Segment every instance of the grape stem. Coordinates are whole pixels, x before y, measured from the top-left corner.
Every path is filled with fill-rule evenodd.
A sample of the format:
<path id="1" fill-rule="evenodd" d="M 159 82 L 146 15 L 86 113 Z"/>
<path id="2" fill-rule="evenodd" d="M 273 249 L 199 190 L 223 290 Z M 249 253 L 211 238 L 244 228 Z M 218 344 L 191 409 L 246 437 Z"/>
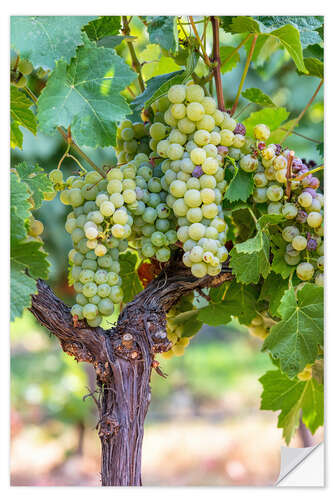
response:
<path id="1" fill-rule="evenodd" d="M 289 151 L 288 161 L 287 166 L 287 171 L 286 176 L 287 180 L 286 187 L 286 196 L 288 201 L 289 201 L 291 194 L 291 187 L 292 169 L 292 165 L 295 154 L 295 152 L 293 151 Z"/>
<path id="2" fill-rule="evenodd" d="M 300 176 L 293 179 L 293 180 L 297 181 L 301 181 L 302 180 L 307 176 L 311 174 L 315 173 L 324 169 L 324 165 L 322 165 L 306 172 Z"/>
<path id="3" fill-rule="evenodd" d="M 223 92 L 223 88 L 221 74 L 221 61 L 220 57 L 219 36 L 219 19 L 215 16 L 210 16 L 213 32 L 213 57 L 212 59 L 214 63 L 213 68 L 216 90 L 218 104 L 218 108 L 223 111 L 225 111 L 225 106 Z"/>
<path id="4" fill-rule="evenodd" d="M 199 35 L 192 16 L 189 16 L 189 20 L 194 33 L 195 37 L 198 42 L 202 52 L 203 57 L 205 62 L 208 67 L 211 67 L 211 62 L 209 59 Z"/>
<path id="5" fill-rule="evenodd" d="M 248 54 L 244 69 L 239 86 L 238 91 L 230 114 L 232 117 L 237 108 L 239 99 L 247 74 L 253 54 L 256 42 L 258 35 L 254 33 L 252 42 L 251 47 Z"/>
<path id="6" fill-rule="evenodd" d="M 138 76 L 138 81 L 141 92 L 144 92 L 145 88 L 145 86 L 141 71 L 141 65 L 136 54 L 135 49 L 133 44 L 131 40 L 126 40 L 127 46 L 128 46 L 132 61 L 133 68 L 134 68 Z M 130 33 L 129 20 L 128 21 L 127 16 L 122 16 L 123 26 L 122 30 L 124 35 L 129 37 Z"/>
<path id="7" fill-rule="evenodd" d="M 311 98 L 305 107 L 296 119 L 294 124 L 287 132 L 281 141 L 280 144 L 282 144 L 292 132 L 295 127 L 300 121 L 313 102 L 323 84 L 324 80 L 322 79 L 319 84 Z"/>

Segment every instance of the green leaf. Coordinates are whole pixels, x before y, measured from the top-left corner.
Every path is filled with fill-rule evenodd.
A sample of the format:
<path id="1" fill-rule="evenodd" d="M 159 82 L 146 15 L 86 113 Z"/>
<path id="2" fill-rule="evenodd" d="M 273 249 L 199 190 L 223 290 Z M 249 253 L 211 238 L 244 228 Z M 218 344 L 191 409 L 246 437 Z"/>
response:
<path id="1" fill-rule="evenodd" d="M 154 102 L 161 97 L 167 94 L 170 87 L 177 84 L 182 84 L 188 79 L 189 79 L 197 64 L 198 60 L 198 55 L 192 51 L 187 58 L 186 70 L 179 71 L 157 76 L 150 79 L 146 82 L 146 87 L 145 91 L 132 101 L 131 106 L 136 110 L 140 110 L 143 108 L 147 108 Z"/>
<path id="2" fill-rule="evenodd" d="M 24 220 L 30 217 L 31 204 L 28 200 L 31 195 L 26 184 L 20 181 L 19 177 L 14 173 L 10 173 L 10 184 L 11 200 L 10 198 L 11 207 L 15 208 L 18 217 Z"/>
<path id="3" fill-rule="evenodd" d="M 176 52 L 178 48 L 178 41 L 177 20 L 177 16 L 145 16 L 148 23 L 148 27 L 149 39 L 150 43 L 154 43 L 158 44 L 165 49 L 172 52 Z"/>
<path id="4" fill-rule="evenodd" d="M 276 129 L 287 119 L 290 113 L 284 108 L 282 107 L 280 108 L 265 108 L 261 110 L 251 113 L 249 117 L 245 120 L 243 122 L 246 128 L 247 134 L 248 135 L 254 136 L 253 130 L 256 125 L 262 123 L 266 124 L 270 129 L 272 131 Z"/>
<path id="5" fill-rule="evenodd" d="M 203 322 L 198 319 L 199 311 L 200 310 L 194 309 L 181 313 L 170 319 L 171 324 L 182 327 L 182 337 L 192 337 L 202 328 Z"/>
<path id="6" fill-rule="evenodd" d="M 15 264 L 23 269 L 27 269 L 30 275 L 34 278 L 47 278 L 48 275 L 49 263 L 46 258 L 47 254 L 42 249 L 42 242 L 35 240 L 30 240 L 26 241 L 17 241 L 16 244 L 11 246 L 11 265 Z"/>
<path id="7" fill-rule="evenodd" d="M 319 59 L 322 63 L 324 60 L 324 50 L 322 46 L 318 44 L 313 44 L 315 45 L 309 45 L 303 52 L 303 56 L 306 58 L 314 58 Z"/>
<path id="8" fill-rule="evenodd" d="M 272 316 L 276 316 L 279 307 L 283 296 L 288 287 L 288 280 L 284 280 L 277 274 L 273 272 L 270 272 L 263 284 L 260 292 L 259 301 L 264 300 L 268 302 L 269 306 L 269 311 Z"/>
<path id="9" fill-rule="evenodd" d="M 270 143 L 273 143 L 280 144 L 288 131 L 298 127 L 299 122 L 296 118 L 283 123 L 283 126 L 278 128 L 272 132 L 269 139 Z"/>
<path id="10" fill-rule="evenodd" d="M 199 313 L 199 319 L 205 323 L 212 326 L 218 326 L 221 324 L 228 324 L 231 320 L 233 316 L 238 318 L 240 323 L 248 325 L 257 314 L 256 312 L 257 290 L 253 285 L 247 286 L 234 282 L 226 282 L 220 287 L 215 289 L 211 289 L 210 294 L 210 300 L 209 305 L 201 309 Z"/>
<path id="11" fill-rule="evenodd" d="M 253 55 L 252 59 L 255 67 L 259 67 L 263 65 L 273 54 L 276 50 L 281 49 L 280 41 L 276 38 L 268 36 L 266 34 L 258 36 Z"/>
<path id="12" fill-rule="evenodd" d="M 252 194 L 254 186 L 253 177 L 251 174 L 245 172 L 237 167 L 235 167 L 234 176 L 230 182 L 223 198 L 231 203 L 239 200 L 245 202 L 249 197 Z"/>
<path id="13" fill-rule="evenodd" d="M 308 75 L 306 76 L 314 76 L 319 78 L 322 79 L 324 78 L 324 66 L 323 62 L 316 58 L 308 57 L 309 58 L 304 58 L 304 63 L 308 71 Z"/>
<path id="14" fill-rule="evenodd" d="M 120 16 L 102 16 L 96 19 L 95 19 L 87 24 L 83 29 L 87 34 L 90 40 L 97 41 L 105 37 L 106 37 L 118 34 L 121 27 L 121 21 Z"/>
<path id="15" fill-rule="evenodd" d="M 33 112 L 29 109 L 34 103 L 21 91 L 17 88 L 11 84 L 10 89 L 10 113 L 12 118 L 17 124 L 26 128 L 36 135 L 37 129 L 37 123 L 36 118 Z"/>
<path id="16" fill-rule="evenodd" d="M 324 142 L 322 142 L 316 146 L 316 150 L 318 151 L 322 158 L 324 155 Z"/>
<path id="17" fill-rule="evenodd" d="M 240 207 L 236 209 L 233 209 L 232 214 L 232 223 L 236 228 L 237 238 L 237 242 L 242 242 L 248 239 L 253 233 L 256 227 L 253 218 L 248 209 L 250 207 Z M 222 207 L 225 209 L 225 202 Z"/>
<path id="18" fill-rule="evenodd" d="M 232 19 L 232 22 L 229 29 L 233 33 L 259 33 L 261 32 L 260 25 L 256 20 L 251 17 L 247 16 L 237 16 Z"/>
<path id="19" fill-rule="evenodd" d="M 285 217 L 283 215 L 277 214 L 264 214 L 258 219 L 257 224 L 258 229 L 264 230 L 269 226 L 278 224 L 284 221 L 285 221 Z"/>
<path id="20" fill-rule="evenodd" d="M 323 288 L 315 285 L 307 283 L 303 288 L 296 293 L 293 288 L 287 290 L 284 294 L 278 309 L 278 313 L 282 320 L 271 328 L 269 336 L 264 340 L 263 349 L 271 352 L 273 356 L 279 358 L 282 371 L 286 373 L 289 377 L 293 377 L 304 369 L 306 364 L 313 363 L 316 359 L 318 351 L 318 345 L 323 345 Z"/>
<path id="21" fill-rule="evenodd" d="M 275 107 L 275 105 L 271 98 L 262 92 L 260 89 L 256 88 L 250 88 L 243 91 L 241 95 L 248 100 L 254 103 L 262 106 Z"/>
<path id="22" fill-rule="evenodd" d="M 31 304 L 31 295 L 37 292 L 37 288 L 35 280 L 26 275 L 23 267 L 18 264 L 14 263 L 11 267 L 10 286 L 11 305 L 10 312 L 10 321 L 14 321 L 15 317 L 21 317 L 25 308 L 29 307 Z"/>
<path id="23" fill-rule="evenodd" d="M 10 128 L 10 146 L 13 150 L 16 147 L 22 149 L 23 145 L 23 134 L 19 127 L 18 123 L 12 120 L 11 119 Z"/>
<path id="24" fill-rule="evenodd" d="M 97 16 L 11 16 L 11 43 L 14 49 L 19 52 L 21 57 L 29 59 L 35 67 L 42 67 L 45 69 L 54 69 L 56 61 L 62 59 L 68 63 L 75 54 L 76 47 L 82 44 L 81 33 L 81 27 Z"/>
<path id="25" fill-rule="evenodd" d="M 122 58 L 118 56 L 114 50 L 95 46 L 93 41 L 90 46 L 78 47 L 77 55 L 68 67 L 63 61 L 59 61 L 38 101 L 38 118 L 41 131 L 50 135 L 54 133 L 57 126 L 71 127 L 73 139 L 79 145 L 107 147 L 115 144 L 116 126 L 115 122 L 124 119 L 131 111 L 125 99 L 119 93 L 136 78 L 136 74 L 129 68 Z"/>
<path id="26" fill-rule="evenodd" d="M 235 49 L 235 47 L 224 45 L 220 47 L 221 70 L 222 74 L 224 74 L 230 71 L 235 67 L 236 67 L 240 60 L 240 56 L 238 52 L 234 52 L 236 53 L 229 59 L 228 59 L 230 56 Z M 227 59 L 229 60 L 225 63 L 226 59 Z"/>
<path id="27" fill-rule="evenodd" d="M 283 429 L 283 436 L 288 445 L 291 439 L 299 425 L 300 412 L 302 409 L 302 418 L 304 422 L 313 434 L 324 422 L 324 395 L 323 386 L 318 384 L 314 379 L 303 382 L 297 379 L 291 380 L 285 375 L 278 370 L 272 370 L 263 375 L 259 380 L 263 386 L 263 390 L 261 404 L 261 409 L 276 411 L 281 410 L 278 421 L 278 427 Z"/>
<path id="28" fill-rule="evenodd" d="M 115 48 L 119 46 L 123 40 L 135 40 L 136 37 L 128 36 L 114 35 L 116 36 L 109 36 L 102 38 L 101 39 L 97 41 L 97 46 L 100 46 L 108 48 Z"/>
<path id="29" fill-rule="evenodd" d="M 287 50 L 294 61 L 298 70 L 304 73 L 307 73 L 307 70 L 304 64 L 301 44 L 300 39 L 300 35 L 298 29 L 293 26 L 289 24 L 271 32 L 270 35 L 277 37 L 286 50 Z"/>
<path id="30" fill-rule="evenodd" d="M 138 261 L 137 255 L 131 252 L 127 252 L 119 256 L 120 270 L 120 275 L 122 279 L 122 287 L 124 294 L 124 302 L 127 303 L 131 301 L 143 288 L 139 279 L 136 269 Z"/>
<path id="31" fill-rule="evenodd" d="M 250 245 L 251 253 L 244 253 L 244 246 L 240 253 L 237 249 L 238 245 L 244 245 L 244 243 L 238 244 L 231 250 L 230 254 L 231 258 L 230 262 L 230 266 L 238 282 L 248 284 L 252 283 L 257 284 L 261 275 L 265 278 L 268 276 L 270 267 L 269 258 L 269 252 L 270 244 L 269 239 L 266 233 L 261 233 L 262 235 L 258 241 L 253 242 L 253 246 L 255 247 L 259 240 L 260 246 L 257 250 L 251 249 L 251 243 Z"/>
<path id="32" fill-rule="evenodd" d="M 19 176 L 22 181 L 24 181 L 29 188 L 30 192 L 35 204 L 35 209 L 39 209 L 41 205 L 44 198 L 44 193 L 49 192 L 53 192 L 53 187 L 52 183 L 49 179 L 47 174 L 37 165 L 28 165 L 25 161 L 15 166 L 15 169 Z"/>
<path id="33" fill-rule="evenodd" d="M 254 18 L 261 22 L 265 27 L 269 31 L 273 29 L 279 28 L 288 24 L 293 26 L 299 31 L 301 44 L 303 49 L 310 45 L 314 44 L 321 43 L 322 40 L 319 34 L 316 30 L 318 28 L 322 25 L 322 21 L 316 16 L 259 16 Z"/>
<path id="34" fill-rule="evenodd" d="M 285 262 L 284 256 L 286 252 L 286 248 L 287 244 L 283 239 L 280 234 L 271 234 L 271 240 L 272 244 L 271 247 L 271 251 L 273 255 L 273 260 L 271 266 L 272 271 L 281 275 L 285 279 L 289 277 L 292 272 L 293 274 L 295 267 L 290 265 Z"/>
<path id="35" fill-rule="evenodd" d="M 319 384 L 323 384 L 324 382 L 324 359 L 317 359 L 313 365 L 312 366 L 312 376 L 316 381 Z"/>

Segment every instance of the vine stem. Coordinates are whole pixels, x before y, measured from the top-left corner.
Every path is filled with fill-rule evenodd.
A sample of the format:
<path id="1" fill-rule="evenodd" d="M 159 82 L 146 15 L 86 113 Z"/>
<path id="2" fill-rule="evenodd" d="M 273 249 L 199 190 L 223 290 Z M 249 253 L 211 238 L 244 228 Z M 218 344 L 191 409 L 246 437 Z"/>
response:
<path id="1" fill-rule="evenodd" d="M 324 165 L 322 165 L 306 172 L 300 176 L 293 179 L 293 180 L 298 181 L 300 181 L 304 179 L 309 175 L 320 171 L 324 169 Z"/>
<path id="2" fill-rule="evenodd" d="M 211 62 L 209 59 L 199 35 L 192 16 L 189 16 L 189 20 L 193 30 L 196 38 L 200 46 L 204 60 L 207 66 L 209 67 L 211 66 Z"/>
<path id="3" fill-rule="evenodd" d="M 232 117 L 237 108 L 240 95 L 245 81 L 250 64 L 253 54 L 256 42 L 258 35 L 254 33 L 251 46 L 245 65 L 241 80 L 239 86 L 238 91 L 230 114 Z"/>
<path id="4" fill-rule="evenodd" d="M 218 105 L 218 108 L 223 111 L 225 111 L 225 105 L 224 101 L 222 81 L 221 74 L 221 64 L 219 42 L 219 22 L 215 15 L 210 17 L 213 31 L 213 56 L 214 66 L 213 70 L 215 82 Z"/>
<path id="5" fill-rule="evenodd" d="M 293 127 L 291 127 L 290 131 L 289 129 L 283 138 L 280 144 L 282 144 L 293 131 L 295 127 L 300 121 L 313 102 L 323 84 L 324 80 L 322 79 L 319 84 L 311 98 L 305 107 L 296 119 L 294 124 Z"/>
<path id="6" fill-rule="evenodd" d="M 292 169 L 292 165 L 295 154 L 295 152 L 293 151 L 289 151 L 288 161 L 287 166 L 287 171 L 286 175 L 287 179 L 286 188 L 286 192 L 287 200 L 289 201 L 291 194 L 291 187 Z"/>
<path id="7" fill-rule="evenodd" d="M 281 127 L 281 130 L 287 132 L 289 132 L 304 139 L 312 142 L 317 144 L 321 144 L 321 141 L 311 138 L 293 130 L 289 130 L 283 127 Z"/>
<path id="8" fill-rule="evenodd" d="M 105 178 L 106 178 L 106 176 L 105 172 L 92 161 L 81 149 L 72 139 L 70 134 L 66 133 L 62 128 L 63 127 L 57 126 L 57 130 L 62 136 L 67 144 L 70 144 L 73 149 L 95 170 L 101 175 Z M 28 87 L 23 87 L 26 92 L 31 98 L 35 104 L 39 103 L 37 98 L 34 94 Z"/>
<path id="9" fill-rule="evenodd" d="M 145 88 L 144 80 L 143 79 L 141 69 L 141 65 L 136 54 L 135 49 L 133 43 L 129 40 L 126 41 L 126 42 L 129 49 L 132 61 L 132 64 L 138 76 L 138 81 L 141 92 L 144 92 Z M 126 37 L 130 35 L 130 31 L 129 22 L 127 18 L 127 16 L 122 16 L 123 26 L 123 30 L 122 28 L 123 33 Z"/>

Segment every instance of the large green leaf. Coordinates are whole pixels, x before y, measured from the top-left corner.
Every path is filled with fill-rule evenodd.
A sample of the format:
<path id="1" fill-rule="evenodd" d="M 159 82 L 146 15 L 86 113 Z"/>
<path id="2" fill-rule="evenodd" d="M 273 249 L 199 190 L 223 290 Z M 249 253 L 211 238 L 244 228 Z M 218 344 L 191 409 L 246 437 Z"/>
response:
<path id="1" fill-rule="evenodd" d="M 271 352 L 273 356 L 279 358 L 281 368 L 289 377 L 293 377 L 304 369 L 305 365 L 314 362 L 317 356 L 318 350 L 318 346 L 323 344 L 323 288 L 315 285 L 307 283 L 303 288 L 296 293 L 293 288 L 288 289 L 284 294 L 277 312 L 281 318 L 281 321 L 272 327 L 269 335 L 265 340 L 262 350 L 267 350 Z"/>
<path id="2" fill-rule="evenodd" d="M 54 69 L 56 61 L 62 59 L 68 63 L 75 54 L 76 47 L 82 43 L 81 34 L 81 28 L 97 16 L 11 16 L 11 43 L 14 49 L 18 51 L 21 57 L 29 59 L 35 67 L 42 67 L 45 69 Z"/>
<path id="3" fill-rule="evenodd" d="M 283 107 L 279 108 L 273 108 L 264 108 L 261 110 L 251 113 L 247 119 L 243 121 L 248 135 L 254 136 L 253 130 L 256 125 L 262 123 L 266 124 L 270 129 L 272 131 L 278 128 L 288 117 L 290 113 Z"/>
<path id="4" fill-rule="evenodd" d="M 273 316 L 277 316 L 277 311 L 280 305 L 283 296 L 288 287 L 288 280 L 283 279 L 277 274 L 272 271 L 267 277 L 262 286 L 259 298 L 259 300 L 264 300 L 268 302 L 269 311 Z"/>
<path id="5" fill-rule="evenodd" d="M 146 20 L 148 23 L 148 27 L 149 39 L 150 43 L 154 43 L 158 44 L 165 49 L 172 52 L 176 52 L 178 48 L 177 16 L 146 16 Z"/>
<path id="6" fill-rule="evenodd" d="M 120 275 L 122 279 L 122 287 L 124 294 L 124 302 L 127 303 L 131 301 L 143 288 L 139 279 L 136 269 L 138 261 L 137 255 L 131 252 L 126 252 L 125 254 L 121 254 L 119 258 L 120 268 Z"/>
<path id="7" fill-rule="evenodd" d="M 90 40 L 97 41 L 103 38 L 118 34 L 121 27 L 121 21 L 120 16 L 102 16 L 96 19 L 95 19 L 87 24 L 83 29 L 87 34 Z"/>
<path id="8" fill-rule="evenodd" d="M 261 409 L 276 411 L 281 410 L 278 420 L 278 427 L 283 429 L 283 435 L 288 445 L 291 439 L 299 425 L 300 413 L 302 409 L 302 420 L 313 434 L 324 422 L 324 394 L 323 385 L 319 384 L 313 379 L 303 382 L 297 379 L 291 380 L 279 370 L 273 370 L 268 372 L 259 379 L 263 386 L 263 390 L 261 404 Z"/>
<path id="9" fill-rule="evenodd" d="M 249 101 L 262 106 L 272 107 L 276 107 L 274 103 L 269 96 L 262 92 L 260 89 L 256 88 L 249 88 L 242 92 L 242 96 Z"/>
<path id="10" fill-rule="evenodd" d="M 256 315 L 256 303 L 258 294 L 256 286 L 246 286 L 234 281 L 225 283 L 217 289 L 211 289 L 210 294 L 210 300 L 209 305 L 201 309 L 198 316 L 200 320 L 209 325 L 216 326 L 229 323 L 233 316 L 238 318 L 240 323 L 248 325 Z"/>
<path id="11" fill-rule="evenodd" d="M 12 118 L 17 124 L 26 128 L 36 135 L 37 129 L 37 123 L 36 118 L 34 114 L 30 108 L 34 103 L 21 91 L 17 88 L 11 84 L 10 89 L 10 113 Z"/>
<path id="12" fill-rule="evenodd" d="M 42 249 L 42 242 L 35 240 L 28 240 L 26 241 L 20 241 L 11 246 L 11 265 L 15 264 L 23 269 L 27 269 L 30 276 L 34 278 L 48 278 L 49 263 L 46 258 L 47 254 Z"/>
<path id="13" fill-rule="evenodd" d="M 19 176 L 22 181 L 24 181 L 30 190 L 33 199 L 35 204 L 35 209 L 40 208 L 44 197 L 44 193 L 49 192 L 53 192 L 53 184 L 49 179 L 47 174 L 37 165 L 28 165 L 25 161 L 15 166 L 15 169 Z"/>
<path id="14" fill-rule="evenodd" d="M 325 78 L 324 77 L 324 66 L 323 62 L 316 58 L 310 57 L 304 59 L 304 62 L 306 67 L 308 71 L 308 75 L 306 76 L 315 76 L 321 79 Z"/>
<path id="15" fill-rule="evenodd" d="M 260 33 L 261 31 L 261 25 L 253 18 L 249 16 L 237 16 L 232 19 L 232 22 L 229 28 L 229 30 L 233 33 Z"/>
<path id="16" fill-rule="evenodd" d="M 298 30 L 300 35 L 300 39 L 303 49 L 310 45 L 316 44 L 321 42 L 322 40 L 317 30 L 324 22 L 316 16 L 259 16 L 254 18 L 261 22 L 269 31 L 286 25 L 287 24 L 294 26 Z"/>
<path id="17" fill-rule="evenodd" d="M 136 74 L 129 68 L 122 58 L 118 56 L 114 50 L 97 46 L 91 41 L 88 46 L 79 47 L 75 58 L 68 67 L 63 61 L 59 61 L 38 101 L 38 118 L 41 131 L 47 134 L 54 134 L 57 126 L 71 127 L 73 138 L 77 144 L 93 147 L 105 147 L 115 144 L 116 122 L 126 117 L 131 111 L 125 99 L 119 93 L 136 78 Z"/>

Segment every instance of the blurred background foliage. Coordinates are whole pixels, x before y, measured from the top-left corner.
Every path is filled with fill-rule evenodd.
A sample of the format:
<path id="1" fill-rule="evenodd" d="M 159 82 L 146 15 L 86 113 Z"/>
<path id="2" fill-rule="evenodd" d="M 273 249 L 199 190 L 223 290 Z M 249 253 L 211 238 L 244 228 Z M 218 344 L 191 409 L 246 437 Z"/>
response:
<path id="1" fill-rule="evenodd" d="M 271 365 L 268 356 L 260 352 L 260 342 L 250 337 L 245 329 L 234 323 L 216 328 L 205 326 L 193 340 L 184 357 L 161 361 L 162 368 L 169 376 L 165 381 L 154 373 L 152 379 L 152 399 L 147 421 L 143 458 L 144 484 L 210 484 L 272 484 L 278 475 L 281 431 L 276 428 L 277 415 L 267 412 L 259 412 L 260 386 L 258 379 Z M 99 485 L 99 447 L 94 429 L 97 419 L 97 411 L 91 397 L 81 399 L 94 388 L 94 375 L 88 366 L 79 365 L 61 351 L 56 340 L 40 327 L 29 312 L 14 322 L 11 329 L 11 344 L 12 464 L 12 484 L 52 485 L 56 484 Z M 318 84 L 318 79 L 298 74 L 292 61 L 284 49 L 278 49 L 260 66 L 251 64 L 243 90 L 256 86 L 270 96 L 276 105 L 285 107 L 290 113 L 289 119 L 297 117 L 311 97 Z M 73 303 L 74 293 L 67 283 L 67 254 L 71 247 L 70 236 L 63 230 L 68 208 L 61 204 L 58 198 L 46 203 L 34 214 L 45 226 L 43 237 L 51 265 L 49 280 L 57 295 L 69 304 Z M 37 163 L 47 171 L 55 169 L 66 147 L 59 135 L 49 137 L 38 132 L 36 136 L 24 129 L 24 150 L 12 150 L 12 166 L 23 160 Z M 146 28 L 138 17 L 133 17 L 130 33 L 136 37 L 135 48 L 143 68 L 143 77 L 148 78 L 181 69 L 175 59 L 166 55 L 159 45 L 149 44 Z M 323 141 L 323 88 L 304 116 L 296 131 L 319 142 Z M 246 58 L 246 52 L 243 46 L 240 52 L 240 64 L 222 76 L 226 107 L 231 107 Z M 322 159 L 314 143 L 294 134 L 286 140 L 286 145 L 295 150 L 298 156 L 318 162 Z M 98 150 L 82 147 L 96 164 L 115 164 L 116 158 L 112 147 Z M 236 47 L 242 37 L 221 31 L 221 44 Z M 254 104 L 245 108 L 247 101 L 241 97 L 239 105 L 240 121 L 259 108 Z M 248 432 L 258 433 L 258 448 L 252 452 L 250 463 L 247 436 Z M 70 159 L 64 159 L 63 167 L 65 178 L 78 168 Z M 115 49 L 130 64 L 127 43 L 123 42 Z M 44 81 L 33 79 L 28 83 L 33 90 L 40 91 Z M 124 93 L 130 100 L 138 90 L 134 82 Z M 291 445 L 300 445 L 300 437 L 296 436 Z M 104 323 L 106 327 L 116 320 L 115 316 Z M 255 467 L 255 455 L 262 465 Z M 205 68 L 196 68 L 199 75 Z M 320 432 L 313 438 L 320 441 Z"/>

